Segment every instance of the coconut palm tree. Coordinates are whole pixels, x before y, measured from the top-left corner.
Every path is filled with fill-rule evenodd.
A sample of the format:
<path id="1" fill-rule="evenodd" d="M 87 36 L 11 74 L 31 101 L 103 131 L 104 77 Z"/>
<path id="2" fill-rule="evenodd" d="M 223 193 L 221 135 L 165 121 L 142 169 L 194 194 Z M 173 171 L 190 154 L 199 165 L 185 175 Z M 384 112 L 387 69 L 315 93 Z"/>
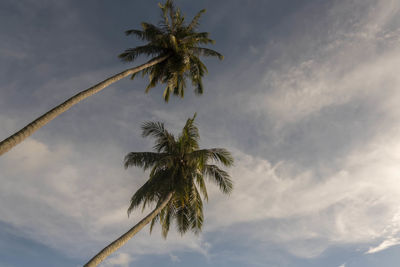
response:
<path id="1" fill-rule="evenodd" d="M 146 63 L 139 66 L 128 69 L 109 78 L 75 95 L 38 118 L 11 136 L 0 142 L 0 155 L 5 153 L 56 117 L 84 99 L 100 91 L 111 84 L 125 77 L 129 76 L 133 79 L 137 73 L 141 72 L 145 76 L 149 76 L 150 81 L 145 91 L 147 92 L 159 83 L 167 84 L 163 94 L 164 100 L 168 101 L 171 94 L 179 96 L 183 98 L 187 80 L 188 78 L 195 88 L 195 94 L 203 94 L 202 78 L 208 70 L 199 57 L 202 56 L 211 56 L 223 59 L 222 55 L 215 51 L 207 48 L 201 47 L 202 44 L 213 44 L 214 42 L 209 36 L 208 32 L 198 32 L 197 29 L 200 17 L 206 10 L 201 10 L 192 20 L 190 23 L 186 24 L 183 15 L 179 9 L 175 7 L 172 0 L 167 0 L 164 5 L 160 4 L 162 19 L 157 26 L 143 21 L 141 30 L 130 30 L 126 31 L 126 35 L 134 35 L 143 41 L 148 42 L 145 45 L 125 50 L 119 57 L 123 61 L 130 62 L 136 60 L 139 55 L 152 56 L 152 59 Z"/>
<path id="2" fill-rule="evenodd" d="M 163 237 L 166 238 L 172 222 L 176 222 L 177 230 L 182 234 L 190 230 L 197 234 L 201 231 L 203 223 L 203 205 L 202 198 L 208 200 L 205 178 L 217 184 L 222 192 L 227 194 L 231 192 L 233 187 L 229 174 L 217 165 L 229 166 L 233 165 L 233 158 L 227 150 L 220 148 L 200 149 L 198 144 L 199 138 L 198 128 L 194 124 L 195 116 L 188 119 L 178 139 L 165 129 L 163 124 L 159 122 L 147 122 L 142 125 L 143 137 L 151 136 L 155 138 L 155 152 L 130 152 L 125 158 L 125 167 L 136 166 L 150 171 L 149 180 L 132 196 L 128 214 L 141 205 L 143 209 L 154 203 L 155 209 L 127 232 L 106 247 L 90 260 L 85 266 L 96 266 L 108 256 L 123 245 L 146 225 L 150 223 L 150 233 L 155 223 L 160 222 Z"/>

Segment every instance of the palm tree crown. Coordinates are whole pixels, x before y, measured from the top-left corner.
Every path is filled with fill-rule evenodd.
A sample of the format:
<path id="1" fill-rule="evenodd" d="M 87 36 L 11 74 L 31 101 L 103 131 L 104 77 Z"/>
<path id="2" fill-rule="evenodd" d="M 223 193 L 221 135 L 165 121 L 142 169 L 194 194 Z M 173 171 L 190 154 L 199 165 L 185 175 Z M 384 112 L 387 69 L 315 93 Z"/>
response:
<path id="1" fill-rule="evenodd" d="M 234 187 L 228 173 L 218 167 L 215 163 L 230 167 L 234 163 L 231 154 L 226 150 L 221 148 L 199 149 L 199 132 L 194 123 L 195 115 L 188 119 L 179 137 L 176 138 L 164 128 L 164 124 L 159 122 L 147 122 L 142 125 L 144 137 L 151 136 L 156 139 L 154 148 L 157 152 L 131 152 L 125 158 L 125 167 L 136 166 L 143 168 L 144 170 L 151 169 L 149 180 L 132 196 L 128 214 L 140 205 L 144 208 L 151 203 L 156 203 L 157 207 L 172 193 L 172 197 L 168 203 L 151 222 L 150 232 L 157 221 L 162 225 L 162 235 L 166 237 L 172 221 L 175 220 L 178 231 L 182 234 L 189 230 L 197 233 L 201 230 L 203 222 L 203 204 L 201 194 L 205 200 L 208 200 L 205 178 L 217 184 L 223 193 L 230 193 Z"/>
<path id="2" fill-rule="evenodd" d="M 214 44 L 213 40 L 209 38 L 209 33 L 196 31 L 200 17 L 205 11 L 203 8 L 192 20 L 189 24 L 185 24 L 184 17 L 179 8 L 175 8 L 172 0 L 167 0 L 164 5 L 159 4 L 162 12 L 162 19 L 157 26 L 144 22 L 141 24 L 142 30 L 135 29 L 126 31 L 126 35 L 134 35 L 140 39 L 149 42 L 145 45 L 128 49 L 118 56 L 124 61 L 133 61 L 140 55 L 144 55 L 159 58 L 167 56 L 167 59 L 140 72 L 144 75 L 149 75 L 149 83 L 146 89 L 147 92 L 159 83 L 165 83 L 166 87 L 163 94 L 164 100 L 168 101 L 171 94 L 183 97 L 186 86 L 186 79 L 189 78 L 195 88 L 195 94 L 203 94 L 202 78 L 208 70 L 198 56 L 214 56 L 223 59 L 221 54 L 211 49 L 199 46 L 203 44 Z M 136 73 L 130 77 L 135 78 Z"/>

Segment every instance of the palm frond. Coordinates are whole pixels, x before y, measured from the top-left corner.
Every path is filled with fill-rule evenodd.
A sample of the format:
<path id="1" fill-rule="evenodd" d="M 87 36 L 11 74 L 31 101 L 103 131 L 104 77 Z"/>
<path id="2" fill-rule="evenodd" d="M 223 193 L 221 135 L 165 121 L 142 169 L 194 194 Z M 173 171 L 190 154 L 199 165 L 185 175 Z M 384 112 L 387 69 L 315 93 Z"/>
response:
<path id="1" fill-rule="evenodd" d="M 209 57 L 209 56 L 216 57 L 221 60 L 223 60 L 223 55 L 214 50 L 206 48 L 198 47 L 193 47 L 191 49 L 195 55 Z"/>
<path id="2" fill-rule="evenodd" d="M 168 206 L 164 208 L 164 212 L 161 217 L 162 233 L 163 238 L 166 239 L 170 228 L 171 219 L 173 218 L 174 214 L 174 208 L 171 201 L 169 205 Z"/>
<path id="3" fill-rule="evenodd" d="M 223 193 L 228 194 L 232 192 L 233 188 L 233 184 L 228 173 L 226 171 L 222 170 L 215 165 L 207 165 L 204 167 L 204 171 L 208 178 L 212 181 L 219 186 L 219 188 Z"/>
<path id="4" fill-rule="evenodd" d="M 142 124 L 142 137 L 146 137 L 150 135 L 156 138 L 156 143 L 154 147 L 154 149 L 158 152 L 162 152 L 160 151 L 167 150 L 174 145 L 175 141 L 175 137 L 164 128 L 164 124 L 159 122 L 146 122 Z"/>
<path id="5" fill-rule="evenodd" d="M 181 142 L 184 147 L 189 150 L 186 152 L 191 152 L 199 147 L 198 144 L 199 138 L 200 138 L 198 129 L 194 122 L 195 119 L 197 115 L 196 112 L 193 117 L 188 119 L 187 120 L 185 125 L 179 138 L 179 142 Z"/>
<path id="6" fill-rule="evenodd" d="M 163 97 L 166 103 L 167 101 L 168 103 L 171 94 L 172 93 L 170 92 L 174 90 L 168 85 L 165 89 L 163 93 Z"/>
<path id="7" fill-rule="evenodd" d="M 130 152 L 125 156 L 124 163 L 124 167 L 127 168 L 133 166 L 140 167 L 144 169 L 145 170 L 152 167 L 157 163 L 161 161 L 161 160 L 169 154 L 165 153 L 145 152 Z"/>
<path id="8" fill-rule="evenodd" d="M 195 160 L 196 158 L 204 160 L 206 162 L 209 160 L 219 163 L 223 164 L 223 165 L 228 167 L 233 165 L 234 161 L 234 160 L 230 152 L 225 149 L 221 148 L 213 148 L 209 149 L 202 149 L 194 151 L 188 155 L 192 160 Z"/>
<path id="9" fill-rule="evenodd" d="M 163 171 L 159 171 L 152 175 L 149 179 L 143 186 L 139 188 L 131 198 L 131 203 L 128 209 L 128 215 L 136 208 L 142 204 L 143 204 L 143 209 L 147 206 L 145 205 L 154 202 L 158 202 L 162 196 L 171 191 L 170 185 L 168 183 L 168 178 L 171 171 L 165 170 Z"/>
<path id="10" fill-rule="evenodd" d="M 203 214 L 203 204 L 199 193 L 195 185 L 193 183 L 192 186 L 191 197 L 190 214 L 189 216 L 191 227 L 195 234 L 198 234 L 201 230 L 203 223 L 204 219 Z"/>
<path id="11" fill-rule="evenodd" d="M 204 199 L 207 201 L 208 201 L 208 195 L 207 190 L 204 179 L 203 175 L 201 173 L 197 173 L 195 177 L 196 177 L 196 183 L 202 194 Z"/>
<path id="12" fill-rule="evenodd" d="M 204 171 L 207 177 L 212 181 L 217 184 L 222 192 L 228 194 L 233 190 L 233 184 L 228 173 L 214 165 L 205 165 Z"/>
<path id="13" fill-rule="evenodd" d="M 187 34 L 186 31 L 182 38 L 180 38 L 182 44 L 184 44 L 190 47 L 198 47 L 199 44 L 215 44 L 215 41 L 209 38 L 209 33 L 207 32 L 192 32 Z"/>
<path id="14" fill-rule="evenodd" d="M 176 214 L 176 221 L 177 231 L 182 235 L 187 232 L 191 225 L 190 218 L 189 213 L 190 215 L 190 210 L 188 205 L 181 205 L 178 210 Z"/>
<path id="15" fill-rule="evenodd" d="M 196 86 L 194 91 L 196 95 L 199 95 L 203 94 L 203 90 L 204 92 L 203 87 L 202 80 L 200 79 L 196 82 Z"/>
<path id="16" fill-rule="evenodd" d="M 203 9 L 199 11 L 195 16 L 190 23 L 187 28 L 189 29 L 187 30 L 192 30 L 198 27 L 199 23 L 199 20 L 202 14 L 206 12 L 206 11 L 207 10 Z"/>
<path id="17" fill-rule="evenodd" d="M 152 233 L 155 223 L 159 222 L 160 220 L 160 215 L 159 213 L 156 217 L 151 220 L 149 232 L 150 232 L 150 234 Z"/>
<path id="18" fill-rule="evenodd" d="M 133 35 L 137 37 L 141 40 L 143 41 L 156 42 L 163 38 L 163 32 L 161 29 L 154 25 L 149 23 L 144 22 L 143 21 L 141 25 L 143 30 L 132 29 L 130 30 L 125 31 L 126 36 L 127 35 Z"/>
<path id="19" fill-rule="evenodd" d="M 127 35 L 134 35 L 140 39 L 143 40 L 147 39 L 145 37 L 145 32 L 141 30 L 133 29 L 129 30 L 126 30 L 125 33 Z"/>
<path id="20" fill-rule="evenodd" d="M 121 53 L 119 56 L 120 59 L 127 62 L 133 61 L 140 55 L 144 55 L 158 57 L 163 54 L 167 54 L 166 53 L 165 49 L 159 46 L 152 45 L 148 45 L 140 46 L 133 48 L 126 49 L 125 52 Z"/>

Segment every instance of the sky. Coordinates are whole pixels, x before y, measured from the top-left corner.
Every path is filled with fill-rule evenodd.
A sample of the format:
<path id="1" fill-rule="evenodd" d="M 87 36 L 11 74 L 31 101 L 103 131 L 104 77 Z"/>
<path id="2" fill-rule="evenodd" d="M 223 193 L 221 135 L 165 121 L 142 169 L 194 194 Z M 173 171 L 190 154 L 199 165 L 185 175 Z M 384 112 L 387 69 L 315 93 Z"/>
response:
<path id="1" fill-rule="evenodd" d="M 160 121 L 176 134 L 196 111 L 202 147 L 225 147 L 234 155 L 236 165 L 228 170 L 234 182 L 234 191 L 230 196 L 222 195 L 214 185 L 208 184 L 209 200 L 205 208 L 205 221 L 201 235 L 188 234 L 182 236 L 172 229 L 165 241 L 157 227 L 150 236 L 147 227 L 104 262 L 101 267 L 158 266 L 188 266 L 347 267 L 396 267 L 400 259 L 400 109 L 400 2 L 396 0 L 267 0 L 195 1 L 175 0 L 189 20 L 201 9 L 206 8 L 199 30 L 209 32 L 216 43 L 212 48 L 222 53 L 225 60 L 204 59 L 210 73 L 204 79 L 204 94 L 198 97 L 188 87 L 184 99 L 173 98 L 167 103 L 163 103 L 161 86 L 145 94 L 146 78 L 119 81 L 67 111 L 0 158 L 0 267 L 23 266 L 80 266 L 146 215 L 139 210 L 127 217 L 130 196 L 146 181 L 148 174 L 137 168 L 123 169 L 123 157 L 131 151 L 151 151 L 153 140 L 141 138 L 141 122 Z M 122 63 L 117 57 L 124 49 L 140 45 L 139 41 L 123 34 L 125 30 L 139 28 L 142 21 L 157 23 L 159 19 L 158 1 L 118 0 L 57 1 L 45 0 L 1 0 L 0 8 L 0 139 L 4 139 L 59 103 L 114 74 L 149 60 L 143 57 L 132 63 Z"/>

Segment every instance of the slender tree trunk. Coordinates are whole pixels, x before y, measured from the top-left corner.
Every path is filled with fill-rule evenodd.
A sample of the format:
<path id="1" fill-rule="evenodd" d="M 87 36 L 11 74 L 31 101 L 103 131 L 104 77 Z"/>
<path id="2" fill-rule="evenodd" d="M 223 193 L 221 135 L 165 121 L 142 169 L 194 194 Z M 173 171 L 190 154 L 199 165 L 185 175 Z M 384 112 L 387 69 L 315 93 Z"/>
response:
<path id="1" fill-rule="evenodd" d="M 0 142 L 0 155 L 5 153 L 31 135 L 36 131 L 59 115 L 66 111 L 74 105 L 86 98 L 100 91 L 111 84 L 120 80 L 125 77 L 129 76 L 165 60 L 169 55 L 151 60 L 146 63 L 136 67 L 128 69 L 109 78 L 75 95 L 67 100 L 61 104 L 52 109 L 35 120 L 27 125 L 23 128 L 9 137 Z"/>
<path id="2" fill-rule="evenodd" d="M 172 191 L 161 204 L 160 206 L 156 208 L 148 215 L 128 231 L 117 239 L 111 243 L 96 255 L 88 262 L 83 267 L 93 267 L 99 264 L 107 257 L 122 246 L 137 233 L 145 226 L 154 218 L 155 218 L 168 203 L 171 199 L 173 195 Z"/>

